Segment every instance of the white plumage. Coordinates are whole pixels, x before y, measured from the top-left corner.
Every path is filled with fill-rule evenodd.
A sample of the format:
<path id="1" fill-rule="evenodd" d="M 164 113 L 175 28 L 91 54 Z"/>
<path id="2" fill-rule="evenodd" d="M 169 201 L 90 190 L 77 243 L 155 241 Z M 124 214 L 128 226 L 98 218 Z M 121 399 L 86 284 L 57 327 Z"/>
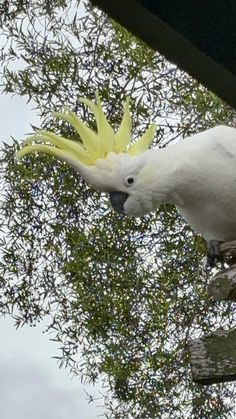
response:
<path id="1" fill-rule="evenodd" d="M 146 152 L 146 169 L 150 164 L 150 174 L 146 178 L 146 190 L 152 192 L 147 194 L 146 199 L 151 199 L 151 210 L 163 203 L 175 204 L 182 215 L 195 231 L 202 234 L 206 240 L 212 239 L 226 241 L 236 239 L 236 129 L 224 126 L 219 126 L 189 137 L 178 143 L 165 149 Z M 125 212 L 132 215 L 131 204 L 128 198 L 124 206 Z M 144 200 L 140 197 L 140 202 Z M 130 196 L 132 201 L 132 192 Z"/>

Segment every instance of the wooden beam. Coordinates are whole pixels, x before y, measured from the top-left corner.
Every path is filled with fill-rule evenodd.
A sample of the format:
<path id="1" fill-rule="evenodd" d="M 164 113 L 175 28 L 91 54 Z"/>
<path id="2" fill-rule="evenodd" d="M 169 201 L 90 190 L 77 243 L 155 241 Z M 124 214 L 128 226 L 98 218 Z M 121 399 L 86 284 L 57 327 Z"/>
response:
<path id="1" fill-rule="evenodd" d="M 168 60 L 178 65 L 178 67 L 184 70 L 224 100 L 231 106 L 236 108 L 236 96 L 234 92 L 236 91 L 236 76 L 230 71 L 217 62 L 207 54 L 198 48 L 188 39 L 182 35 L 158 16 L 148 9 L 142 2 L 135 0 L 90 0 L 94 5 L 99 7 L 107 13 L 114 19 L 143 41 L 147 43 L 150 47 L 164 55 Z"/>

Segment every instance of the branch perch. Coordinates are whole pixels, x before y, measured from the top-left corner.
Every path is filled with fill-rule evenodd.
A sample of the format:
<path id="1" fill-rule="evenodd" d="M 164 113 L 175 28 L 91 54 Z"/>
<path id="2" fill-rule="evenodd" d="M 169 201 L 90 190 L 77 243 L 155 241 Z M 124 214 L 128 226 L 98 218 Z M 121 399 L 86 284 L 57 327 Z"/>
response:
<path id="1" fill-rule="evenodd" d="M 236 265 L 235 265 L 223 271 L 222 271 L 215 276 L 211 282 L 208 287 L 208 291 L 209 295 L 213 297 L 216 301 L 232 301 L 236 302 Z"/>
<path id="2" fill-rule="evenodd" d="M 189 341 L 189 349 L 193 381 L 198 383 L 207 385 L 211 384 L 236 380 L 236 328 L 229 330 L 219 329 L 211 334 Z M 208 287 L 209 294 L 217 301 L 232 301 L 236 302 L 236 241 L 221 244 L 220 250 L 229 260 L 230 267 L 218 273 L 211 282 Z"/>

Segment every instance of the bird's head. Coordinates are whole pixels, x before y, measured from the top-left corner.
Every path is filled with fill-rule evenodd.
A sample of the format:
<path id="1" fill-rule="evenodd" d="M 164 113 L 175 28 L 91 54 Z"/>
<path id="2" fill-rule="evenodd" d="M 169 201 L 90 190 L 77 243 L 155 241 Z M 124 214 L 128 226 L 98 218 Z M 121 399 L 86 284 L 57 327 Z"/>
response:
<path id="1" fill-rule="evenodd" d="M 22 147 L 17 154 L 17 158 L 20 159 L 29 153 L 40 152 L 49 154 L 67 163 L 98 191 L 109 193 L 112 206 L 119 212 L 132 216 L 141 216 L 155 209 L 150 190 L 147 186 L 152 177 L 153 167 L 147 164 L 148 149 L 155 134 L 156 128 L 153 123 L 135 143 L 131 138 L 131 118 L 129 108 L 129 99 L 124 104 L 124 114 L 116 134 L 103 113 L 98 95 L 96 104 L 87 99 L 80 100 L 87 105 L 94 114 L 96 119 L 97 131 L 93 131 L 80 120 L 74 113 L 67 109 L 62 113 L 54 112 L 54 117 L 67 121 L 73 126 L 80 136 L 81 141 L 72 141 L 49 131 L 39 131 L 27 138 Z"/>

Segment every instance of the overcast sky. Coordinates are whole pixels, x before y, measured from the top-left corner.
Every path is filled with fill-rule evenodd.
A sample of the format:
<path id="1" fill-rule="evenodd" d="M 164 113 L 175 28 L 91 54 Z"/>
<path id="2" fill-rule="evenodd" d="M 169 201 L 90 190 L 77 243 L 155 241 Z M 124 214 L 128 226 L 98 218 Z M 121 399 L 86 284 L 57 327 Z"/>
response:
<path id="1" fill-rule="evenodd" d="M 49 341 L 49 336 L 42 333 L 44 329 L 43 325 L 34 328 L 26 327 L 16 331 L 13 326 L 14 322 L 9 318 L 0 320 L 0 419 L 95 419 L 102 414 L 103 409 L 99 406 L 102 402 L 96 402 L 89 404 L 79 378 L 71 378 L 67 371 L 59 369 L 56 360 L 51 358 L 57 354 L 57 344 Z M 23 139 L 26 133 L 31 132 L 30 124 L 40 124 L 36 111 L 32 109 L 33 105 L 27 105 L 23 98 L 0 95 L 0 141 L 11 142 L 11 136 L 17 139 Z M 100 390 L 89 387 L 84 388 L 91 393 L 96 393 Z"/>

